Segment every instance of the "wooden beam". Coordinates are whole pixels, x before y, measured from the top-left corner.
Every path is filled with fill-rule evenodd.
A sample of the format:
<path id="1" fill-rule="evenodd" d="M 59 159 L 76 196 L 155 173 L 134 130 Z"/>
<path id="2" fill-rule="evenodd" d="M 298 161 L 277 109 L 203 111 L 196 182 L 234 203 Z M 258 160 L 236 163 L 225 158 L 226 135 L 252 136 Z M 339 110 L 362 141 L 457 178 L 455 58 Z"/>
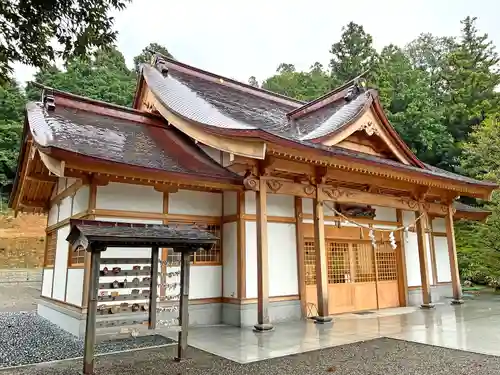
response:
<path id="1" fill-rule="evenodd" d="M 432 300 L 430 290 L 428 266 L 428 260 L 425 225 L 426 219 L 427 221 L 425 212 L 418 212 L 418 210 L 415 214 L 415 218 L 420 218 L 416 223 L 416 230 L 418 246 L 418 251 L 420 268 L 421 282 L 422 294 L 422 298 L 423 302 L 421 306 L 423 308 L 433 308 Z"/>
<path id="2" fill-rule="evenodd" d="M 438 283 L 437 272 L 437 267 L 436 254 L 434 240 L 432 225 L 432 220 L 433 219 L 428 216 L 427 217 L 427 232 L 429 237 L 430 257 L 433 278 L 432 281 L 432 285 L 437 285 Z"/>
<path id="3" fill-rule="evenodd" d="M 57 177 L 41 173 L 31 173 L 25 178 L 29 181 L 37 182 L 56 183 L 58 179 Z"/>
<path id="4" fill-rule="evenodd" d="M 317 299 L 318 307 L 318 316 L 315 318 L 317 323 L 326 323 L 331 321 L 333 319 L 329 317 L 328 304 L 328 288 L 327 265 L 327 259 L 325 241 L 324 212 L 324 203 L 319 193 L 313 200 L 313 211 L 314 229 L 316 264 Z"/>
<path id="5" fill-rule="evenodd" d="M 79 179 L 66 189 L 57 194 L 55 197 L 50 200 L 50 206 L 60 203 L 65 198 L 73 195 L 84 185 L 84 181 L 81 179 Z"/>
<path id="6" fill-rule="evenodd" d="M 85 252 L 84 265 L 83 292 L 82 301 L 82 307 L 87 310 L 89 300 L 88 298 L 90 283 L 91 259 L 91 253 L 87 251 Z M 95 212 L 97 196 L 97 185 L 92 176 L 91 175 L 89 190 L 88 212 L 92 214 L 87 218 L 91 220 L 95 220 L 95 215 L 92 213 Z"/>
<path id="7" fill-rule="evenodd" d="M 397 263 L 399 268 L 398 270 L 400 277 L 398 278 L 399 284 L 399 294 L 400 306 L 407 306 L 408 292 L 407 272 L 406 267 L 405 241 L 404 235 L 402 235 L 400 239 L 400 247 L 397 253 Z M 400 209 L 396 210 L 396 215 L 398 223 L 401 223 L 397 226 L 403 226 L 403 213 Z"/>
<path id="8" fill-rule="evenodd" d="M 452 282 L 453 293 L 453 297 L 452 304 L 462 304 L 463 302 L 462 288 L 461 287 L 460 280 L 457 257 L 455 238 L 453 218 L 453 207 L 449 204 L 447 215 L 445 216 L 445 220 L 447 239 L 448 251 L 450 266 Z"/>
<path id="9" fill-rule="evenodd" d="M 299 292 L 302 316 L 307 318 L 306 299 L 306 290 L 305 275 L 304 252 L 303 227 L 303 217 L 302 202 L 302 198 L 298 197 L 295 197 L 295 215 L 296 239 L 297 261 L 298 288 Z"/>
<path id="10" fill-rule="evenodd" d="M 272 330 L 273 327 L 269 319 L 269 272 L 268 265 L 269 261 L 268 252 L 267 213 L 267 188 L 266 181 L 262 179 L 259 182 L 259 190 L 256 194 L 257 228 L 257 268 L 258 298 L 257 308 L 258 316 L 258 322 L 254 327 L 256 332 L 262 332 Z"/>
<path id="11" fill-rule="evenodd" d="M 371 193 L 347 188 L 338 188 L 325 185 L 321 185 L 319 193 L 322 199 L 334 201 L 338 203 L 347 203 L 368 204 L 393 208 L 411 211 L 425 211 L 436 216 L 443 216 L 446 212 L 446 205 L 435 203 L 419 201 L 409 198 L 404 198 Z"/>
<path id="12" fill-rule="evenodd" d="M 318 185 L 319 190 L 318 195 L 323 201 L 334 201 L 338 203 L 344 203 L 365 204 L 382 206 L 411 211 L 419 211 L 424 210 L 430 214 L 436 216 L 444 216 L 448 205 L 422 201 L 417 201 L 413 199 L 372 193 L 358 190 L 328 185 Z M 316 194 L 316 186 L 308 184 L 299 183 L 274 177 L 265 176 L 260 178 L 266 182 L 267 188 L 271 193 L 291 195 L 306 198 L 313 198 Z M 250 176 L 245 179 L 244 184 L 247 188 L 256 191 L 259 189 L 258 181 L 254 176 Z"/>

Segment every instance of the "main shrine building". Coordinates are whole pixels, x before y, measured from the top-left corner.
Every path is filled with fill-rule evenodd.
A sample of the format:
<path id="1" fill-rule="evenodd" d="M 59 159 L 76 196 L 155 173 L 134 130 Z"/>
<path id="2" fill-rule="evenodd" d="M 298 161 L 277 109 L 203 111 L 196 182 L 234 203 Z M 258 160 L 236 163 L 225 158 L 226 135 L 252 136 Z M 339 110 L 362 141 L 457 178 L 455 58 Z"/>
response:
<path id="1" fill-rule="evenodd" d="M 497 185 L 444 171 L 421 162 L 397 134 L 384 113 L 376 90 L 366 87 L 362 76 L 315 100 L 306 103 L 245 84 L 157 55 L 151 65 L 143 64 L 132 109 L 79 96 L 45 87 L 41 101 L 28 103 L 18 169 L 10 204 L 15 211 L 48 213 L 45 261 L 38 313 L 75 335 L 82 335 L 87 305 L 90 262 L 85 251 L 72 252 L 67 241 L 71 217 L 120 222 L 180 225 L 193 224 L 216 234 L 220 240 L 213 248 L 193 254 L 190 281 L 190 324 L 196 325 L 226 324 L 270 329 L 273 323 L 311 317 L 326 323 L 334 314 L 415 305 L 431 308 L 438 299 L 461 304 L 461 291 L 452 221 L 462 218 L 484 220 L 489 213 L 455 202 L 461 195 L 487 200 Z M 109 248 L 101 257 L 124 259 L 149 258 L 150 249 Z M 161 271 L 164 275 L 177 255 L 167 249 L 161 249 Z M 107 283 L 124 282 L 125 276 L 105 275 Z M 170 292 L 162 286 L 158 292 L 163 300 Z"/>

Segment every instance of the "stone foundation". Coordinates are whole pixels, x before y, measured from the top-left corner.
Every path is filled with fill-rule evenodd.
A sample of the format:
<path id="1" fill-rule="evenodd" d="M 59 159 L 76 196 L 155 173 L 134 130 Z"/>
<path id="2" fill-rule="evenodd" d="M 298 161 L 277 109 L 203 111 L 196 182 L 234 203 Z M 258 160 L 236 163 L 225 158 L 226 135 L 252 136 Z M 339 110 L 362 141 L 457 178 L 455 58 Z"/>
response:
<path id="1" fill-rule="evenodd" d="M 452 284 L 444 284 L 442 285 L 431 286 L 431 298 L 433 303 L 441 302 L 446 301 L 450 301 L 453 296 Z M 418 306 L 422 304 L 422 292 L 421 287 L 417 289 L 413 289 L 408 291 L 408 305 L 413 306 Z"/>

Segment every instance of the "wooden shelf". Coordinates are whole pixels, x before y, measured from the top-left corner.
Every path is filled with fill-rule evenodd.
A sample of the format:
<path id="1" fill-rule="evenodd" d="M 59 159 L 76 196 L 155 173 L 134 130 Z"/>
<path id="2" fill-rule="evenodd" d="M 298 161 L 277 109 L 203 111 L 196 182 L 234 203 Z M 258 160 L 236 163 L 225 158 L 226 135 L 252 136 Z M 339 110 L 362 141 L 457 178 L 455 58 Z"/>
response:
<path id="1" fill-rule="evenodd" d="M 138 303 L 140 309 L 136 311 L 132 311 L 132 304 L 130 304 L 126 307 L 118 305 L 120 309 L 117 313 L 112 313 L 108 310 L 110 309 L 102 310 L 98 310 L 98 314 L 102 316 L 114 316 L 120 314 L 129 314 L 131 313 L 136 314 L 140 313 L 144 313 L 148 314 L 149 308 L 147 310 L 143 310 L 143 306 L 147 305 L 145 304 L 147 303 Z M 110 304 L 108 307 L 111 308 Z"/>
<path id="2" fill-rule="evenodd" d="M 126 294 L 115 296 L 98 296 L 98 302 L 123 301 L 146 300 L 149 300 L 149 293 L 145 295 L 140 293 L 138 294 Z"/>
<path id="3" fill-rule="evenodd" d="M 101 328 L 118 327 L 123 326 L 138 325 L 147 325 L 149 320 L 145 319 L 120 319 L 118 320 L 107 320 L 97 321 L 96 324 L 96 328 Z"/>
<path id="4" fill-rule="evenodd" d="M 130 276 L 150 276 L 151 274 L 151 270 L 121 270 L 121 271 L 117 273 L 113 273 L 111 268 L 106 275 L 105 275 L 101 269 L 100 273 L 100 277 L 111 277 Z M 158 274 L 160 275 L 160 271 Z"/>
<path id="5" fill-rule="evenodd" d="M 101 258 L 100 264 L 125 264 L 144 265 L 150 265 L 152 259 L 148 258 Z"/>
<path id="6" fill-rule="evenodd" d="M 122 286 L 124 282 L 120 281 L 119 282 L 120 286 L 117 288 L 112 287 L 113 282 L 100 283 L 99 285 L 99 289 L 125 289 L 144 288 L 149 288 L 150 286 L 150 281 L 142 281 L 137 285 L 133 284 L 132 282 L 127 280 L 127 286 Z"/>

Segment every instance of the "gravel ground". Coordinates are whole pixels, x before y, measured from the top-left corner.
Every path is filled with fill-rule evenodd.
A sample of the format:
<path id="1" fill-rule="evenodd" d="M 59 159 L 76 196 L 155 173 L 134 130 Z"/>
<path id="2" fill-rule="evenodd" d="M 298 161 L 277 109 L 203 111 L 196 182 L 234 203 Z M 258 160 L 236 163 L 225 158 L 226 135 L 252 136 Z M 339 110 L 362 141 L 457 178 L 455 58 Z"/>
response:
<path id="1" fill-rule="evenodd" d="M 340 375 L 491 375 L 500 373 L 500 357 L 490 356 L 403 341 L 386 338 L 382 338 L 353 344 L 242 365 L 193 348 L 189 348 L 188 355 L 191 359 L 181 363 L 176 363 L 172 359 L 175 354 L 175 346 L 101 357 L 96 358 L 96 375 L 134 375 L 138 374 L 159 375 L 203 374 L 204 375 L 261 374 L 312 375 L 328 373 Z M 37 366 L 8 371 L 12 375 L 64 375 L 79 374 L 82 367 L 81 361 L 70 361 L 50 366 Z"/>
<path id="2" fill-rule="evenodd" d="M 36 300 L 40 295 L 40 289 L 41 285 L 40 282 L 23 282 L 21 283 L 0 283 L 0 312 L 11 311 L 9 312 L 22 311 L 31 311 L 36 310 Z"/>
<path id="3" fill-rule="evenodd" d="M 64 331 L 38 315 L 34 312 L 21 312 L 13 313 L 5 312 L 0 314 L 0 368 L 5 367 L 44 362 L 62 359 L 79 357 L 83 355 L 83 341 Z M 100 342 L 96 347 L 96 353 L 100 354 L 123 350 L 167 344 L 173 341 L 158 335 L 133 338 L 127 338 Z"/>

